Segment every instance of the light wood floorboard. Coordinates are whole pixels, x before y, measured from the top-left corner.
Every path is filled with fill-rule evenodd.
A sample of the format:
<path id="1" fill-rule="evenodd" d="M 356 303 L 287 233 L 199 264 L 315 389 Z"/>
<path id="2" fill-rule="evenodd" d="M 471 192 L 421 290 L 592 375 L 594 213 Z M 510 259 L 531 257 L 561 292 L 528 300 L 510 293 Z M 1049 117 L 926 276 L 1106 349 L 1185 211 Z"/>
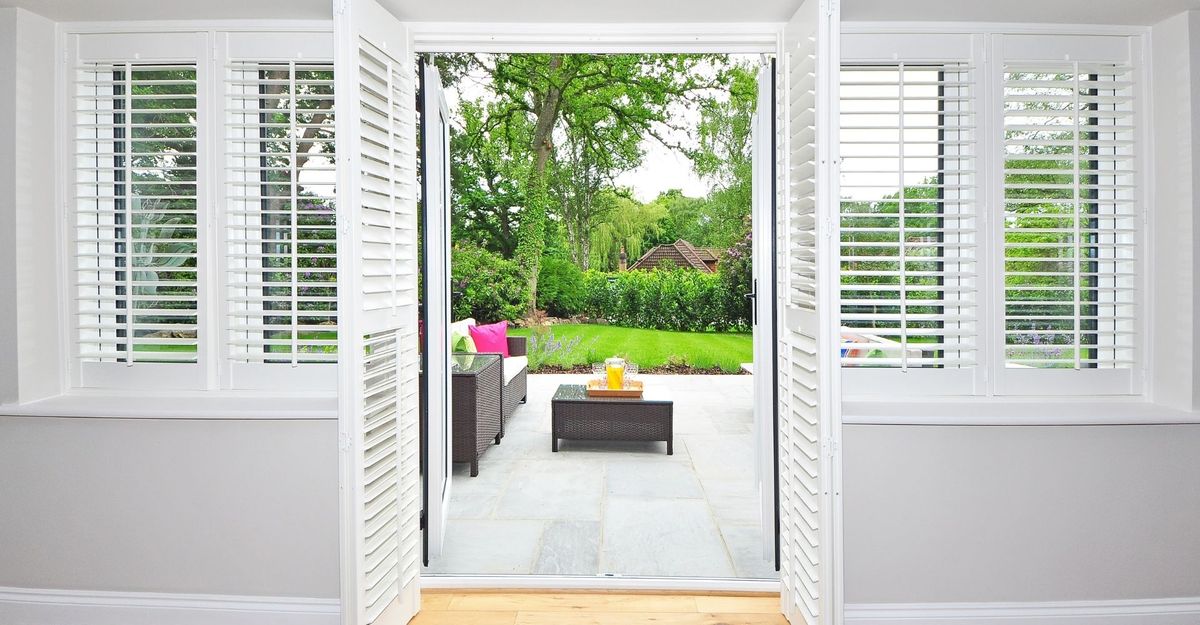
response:
<path id="1" fill-rule="evenodd" d="M 689 593 L 564 592 L 462 591 L 433 590 L 422 593 L 422 611 L 410 625 L 786 625 L 786 621 L 779 613 L 779 595 Z"/>

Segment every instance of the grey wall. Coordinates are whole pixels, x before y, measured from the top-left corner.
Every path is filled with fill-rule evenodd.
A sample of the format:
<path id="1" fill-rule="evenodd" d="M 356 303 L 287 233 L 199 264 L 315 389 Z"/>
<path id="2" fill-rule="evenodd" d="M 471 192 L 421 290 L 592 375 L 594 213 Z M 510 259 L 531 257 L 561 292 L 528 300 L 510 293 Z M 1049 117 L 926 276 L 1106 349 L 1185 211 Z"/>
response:
<path id="1" fill-rule="evenodd" d="M 15 180 L 16 164 L 16 116 L 17 94 L 15 87 L 17 79 L 17 8 L 0 8 L 0 268 L 16 268 L 15 234 L 17 229 Z M 17 298 L 9 296 L 0 296 L 0 353 L 15 354 L 18 349 L 17 314 Z M 18 371 L 15 358 L 1 358 L 0 363 L 0 403 L 17 400 L 18 395 Z M 17 280 L 15 270 L 0 271 L 0 295 L 17 292 Z"/>
<path id="2" fill-rule="evenodd" d="M 1096 600 L 1200 596 L 1200 425 L 1018 427 L 849 425 L 844 430 L 845 595 L 848 603 L 886 603 Z"/>
<path id="3" fill-rule="evenodd" d="M 166 592 L 328 598 L 339 597 L 337 423 L 333 420 L 292 421 L 79 419 L 34 417 L 0 417 L 0 586 L 63 589 Z"/>

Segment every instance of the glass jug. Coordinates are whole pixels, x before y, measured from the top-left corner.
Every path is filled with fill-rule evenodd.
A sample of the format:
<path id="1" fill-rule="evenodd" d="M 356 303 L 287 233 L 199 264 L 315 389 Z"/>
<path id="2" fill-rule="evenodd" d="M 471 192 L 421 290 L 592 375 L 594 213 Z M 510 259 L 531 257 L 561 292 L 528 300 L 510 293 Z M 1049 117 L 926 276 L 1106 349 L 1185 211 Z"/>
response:
<path id="1" fill-rule="evenodd" d="M 605 367 L 607 378 L 607 388 L 611 390 L 618 390 L 624 388 L 625 359 L 614 357 L 605 360 Z"/>

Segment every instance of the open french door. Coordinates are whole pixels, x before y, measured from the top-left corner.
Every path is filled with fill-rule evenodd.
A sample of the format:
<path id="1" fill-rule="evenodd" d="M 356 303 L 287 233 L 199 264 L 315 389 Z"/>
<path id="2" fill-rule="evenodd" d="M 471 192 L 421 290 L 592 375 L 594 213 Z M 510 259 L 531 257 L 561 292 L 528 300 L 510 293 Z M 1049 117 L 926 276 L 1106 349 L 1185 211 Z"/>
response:
<path id="1" fill-rule="evenodd" d="M 839 325 L 840 290 L 838 272 L 839 247 L 838 112 L 840 19 L 837 0 L 806 0 L 785 27 L 779 56 L 781 117 L 779 142 L 784 146 L 779 218 L 780 246 L 785 253 L 780 260 L 778 302 L 781 312 L 778 347 L 779 561 L 783 613 L 793 625 L 839 625 L 843 622 L 841 524 L 841 452 Z"/>
<path id="2" fill-rule="evenodd" d="M 753 290 L 751 297 L 753 329 L 753 407 L 756 460 L 755 476 L 760 505 L 760 524 L 763 541 L 763 559 L 775 563 L 778 570 L 777 429 L 777 358 L 778 324 L 776 292 L 777 269 L 776 240 L 776 210 L 777 188 L 775 182 L 777 156 L 775 102 L 775 62 L 772 58 L 760 68 L 758 79 L 758 100 L 752 129 L 752 248 Z"/>
<path id="3" fill-rule="evenodd" d="M 421 160 L 423 196 L 422 232 L 424 333 L 426 344 L 423 352 L 426 413 L 426 456 L 424 464 L 425 564 L 441 555 L 445 538 L 446 522 L 451 492 L 452 453 L 450 367 L 451 340 L 449 334 L 451 319 L 450 280 L 450 192 L 449 113 L 437 67 L 423 59 L 420 65 L 421 87 Z"/>
<path id="4" fill-rule="evenodd" d="M 337 196 L 338 311 L 342 617 L 343 625 L 403 625 L 418 611 L 421 555 L 420 509 L 418 301 L 417 294 L 418 248 L 415 73 L 408 31 L 396 18 L 372 0 L 340 0 L 335 3 L 335 102 L 338 149 Z"/>

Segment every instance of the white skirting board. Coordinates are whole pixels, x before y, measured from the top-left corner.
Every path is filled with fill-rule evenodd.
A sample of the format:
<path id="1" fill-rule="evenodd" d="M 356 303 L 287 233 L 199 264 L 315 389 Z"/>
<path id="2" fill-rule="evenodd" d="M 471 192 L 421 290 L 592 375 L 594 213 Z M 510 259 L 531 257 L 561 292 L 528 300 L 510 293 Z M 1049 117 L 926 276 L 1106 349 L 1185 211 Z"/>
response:
<path id="1" fill-rule="evenodd" d="M 333 599 L 56 590 L 10 588 L 0 587 L 0 625 L 340 625 L 339 602 Z M 1183 625 L 1200 625 L 1200 597 L 1174 599 L 1009 603 L 848 604 L 845 609 L 846 625 Z M 483 587 L 483 579 L 471 579 L 476 584 L 434 583 L 426 586 L 460 588 Z M 608 590 L 633 589 L 635 585 L 609 584 Z M 681 587 L 659 589 L 685 591 Z M 444 582 L 454 578 L 440 578 Z"/>
<path id="2" fill-rule="evenodd" d="M 845 609 L 845 621 L 847 625 L 1090 625 L 1200 625 L 1200 597 L 1189 598 L 1133 600 L 996 603 L 854 604 L 846 604 Z"/>
<path id="3" fill-rule="evenodd" d="M 0 624 L 13 625 L 340 625 L 340 602 L 336 599 L 181 594 L 30 589 L 0 587 Z"/>

